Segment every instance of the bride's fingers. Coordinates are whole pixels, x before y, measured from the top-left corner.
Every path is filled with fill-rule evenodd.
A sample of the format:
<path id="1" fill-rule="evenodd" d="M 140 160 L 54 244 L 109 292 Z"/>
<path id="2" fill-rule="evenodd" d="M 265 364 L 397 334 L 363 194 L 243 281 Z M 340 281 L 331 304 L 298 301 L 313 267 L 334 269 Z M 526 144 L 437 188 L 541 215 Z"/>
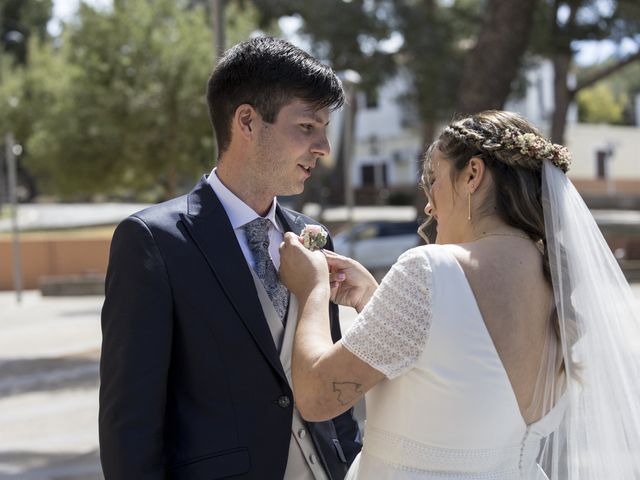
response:
<path id="1" fill-rule="evenodd" d="M 335 282 L 341 282 L 345 280 L 347 275 L 343 272 L 340 271 L 330 272 L 330 280 L 332 283 Z"/>
<path id="2" fill-rule="evenodd" d="M 348 268 L 353 266 L 353 261 L 347 257 L 343 257 L 338 255 L 333 256 L 327 255 L 325 252 L 325 257 L 328 264 L 330 268 L 339 270 Z"/>

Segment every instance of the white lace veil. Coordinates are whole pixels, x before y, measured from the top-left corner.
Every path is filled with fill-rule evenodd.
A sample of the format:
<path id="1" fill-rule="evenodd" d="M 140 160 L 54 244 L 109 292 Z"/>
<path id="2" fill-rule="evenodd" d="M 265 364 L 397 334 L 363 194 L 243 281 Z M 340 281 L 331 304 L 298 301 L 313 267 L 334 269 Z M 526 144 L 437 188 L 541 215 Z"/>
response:
<path id="1" fill-rule="evenodd" d="M 556 403 L 561 394 L 567 406 L 566 413 L 558 428 L 544 443 L 538 462 L 551 480 L 640 480 L 640 307 L 587 207 L 570 181 L 561 170 L 545 159 L 542 174 L 542 195 L 546 233 L 564 364 L 564 375 L 546 375 L 545 399 Z"/>

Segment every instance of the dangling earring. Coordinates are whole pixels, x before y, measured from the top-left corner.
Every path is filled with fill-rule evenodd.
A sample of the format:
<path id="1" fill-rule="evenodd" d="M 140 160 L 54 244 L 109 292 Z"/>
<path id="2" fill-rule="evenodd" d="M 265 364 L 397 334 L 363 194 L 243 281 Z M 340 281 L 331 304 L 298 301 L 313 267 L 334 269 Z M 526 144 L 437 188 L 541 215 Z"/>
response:
<path id="1" fill-rule="evenodd" d="M 468 195 L 468 215 L 467 220 L 470 221 L 471 219 L 471 190 L 469 190 Z M 473 185 L 471 185 L 472 190 L 473 189 Z"/>

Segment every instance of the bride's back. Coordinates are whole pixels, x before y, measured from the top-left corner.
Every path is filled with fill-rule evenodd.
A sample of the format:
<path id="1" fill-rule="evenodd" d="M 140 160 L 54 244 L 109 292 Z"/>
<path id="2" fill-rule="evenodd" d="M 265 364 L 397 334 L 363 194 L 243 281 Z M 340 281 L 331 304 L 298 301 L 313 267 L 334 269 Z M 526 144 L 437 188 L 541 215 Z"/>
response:
<path id="1" fill-rule="evenodd" d="M 465 244 L 448 246 L 464 272 L 490 336 L 507 373 L 524 419 L 528 424 L 538 420 L 544 412 L 532 404 L 539 374 L 548 351 L 545 342 L 553 341 L 554 335 L 551 319 L 553 304 L 553 291 L 544 276 L 541 253 L 532 241 L 512 236 L 493 236 Z"/>

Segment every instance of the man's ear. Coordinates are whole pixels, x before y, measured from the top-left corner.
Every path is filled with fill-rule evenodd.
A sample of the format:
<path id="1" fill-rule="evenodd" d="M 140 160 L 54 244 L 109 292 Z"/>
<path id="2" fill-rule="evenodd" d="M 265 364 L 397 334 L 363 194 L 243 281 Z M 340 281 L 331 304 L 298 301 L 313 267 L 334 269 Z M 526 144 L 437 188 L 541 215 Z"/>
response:
<path id="1" fill-rule="evenodd" d="M 253 106 L 249 104 L 241 104 L 236 108 L 233 120 L 233 130 L 238 133 L 238 135 L 243 137 L 248 140 L 252 137 L 255 126 L 255 122 L 259 115 Z"/>
<path id="2" fill-rule="evenodd" d="M 483 159 L 479 157 L 472 157 L 469 161 L 466 168 L 466 182 L 469 186 L 473 193 L 479 186 L 482 182 L 484 178 L 486 171 L 486 165 Z"/>

